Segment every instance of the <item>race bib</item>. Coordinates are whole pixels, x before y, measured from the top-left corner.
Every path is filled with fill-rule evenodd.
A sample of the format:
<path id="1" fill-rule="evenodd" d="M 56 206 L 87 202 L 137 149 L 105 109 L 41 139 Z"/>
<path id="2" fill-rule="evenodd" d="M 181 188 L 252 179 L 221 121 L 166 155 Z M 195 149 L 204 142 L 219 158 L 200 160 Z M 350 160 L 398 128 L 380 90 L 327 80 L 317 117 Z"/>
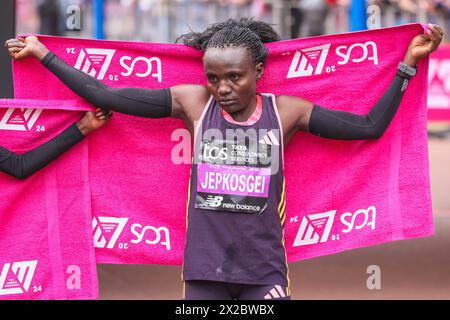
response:
<path id="1" fill-rule="evenodd" d="M 197 191 L 195 204 L 196 208 L 212 210 L 257 214 L 262 213 L 267 206 L 267 202 L 271 176 L 271 145 L 256 143 L 239 143 L 235 141 L 211 140 L 202 142 L 198 158 L 197 171 Z"/>

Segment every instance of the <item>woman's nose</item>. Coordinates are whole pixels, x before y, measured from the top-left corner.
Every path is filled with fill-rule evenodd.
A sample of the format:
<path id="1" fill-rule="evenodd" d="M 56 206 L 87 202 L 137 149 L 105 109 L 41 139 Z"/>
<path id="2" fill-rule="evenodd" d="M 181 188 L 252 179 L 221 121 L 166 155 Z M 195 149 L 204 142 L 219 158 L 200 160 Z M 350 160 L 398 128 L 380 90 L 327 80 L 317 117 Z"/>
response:
<path id="1" fill-rule="evenodd" d="M 219 83 L 218 92 L 221 95 L 226 95 L 230 93 L 231 91 L 230 87 L 224 82 L 220 82 L 222 83 Z"/>

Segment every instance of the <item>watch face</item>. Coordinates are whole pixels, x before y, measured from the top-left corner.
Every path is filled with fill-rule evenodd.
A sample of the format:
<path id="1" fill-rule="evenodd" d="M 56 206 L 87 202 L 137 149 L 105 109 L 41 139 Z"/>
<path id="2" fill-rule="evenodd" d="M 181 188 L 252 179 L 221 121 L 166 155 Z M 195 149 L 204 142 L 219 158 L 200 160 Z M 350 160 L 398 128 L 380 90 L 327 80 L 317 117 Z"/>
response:
<path id="1" fill-rule="evenodd" d="M 414 76 L 416 73 L 415 69 L 410 67 L 407 67 L 406 69 L 406 73 L 412 76 Z"/>
<path id="2" fill-rule="evenodd" d="M 404 73 L 410 76 L 414 76 L 416 73 L 416 69 L 408 66 L 409 65 L 403 64 L 405 63 L 400 63 L 398 67 L 399 70 Z"/>

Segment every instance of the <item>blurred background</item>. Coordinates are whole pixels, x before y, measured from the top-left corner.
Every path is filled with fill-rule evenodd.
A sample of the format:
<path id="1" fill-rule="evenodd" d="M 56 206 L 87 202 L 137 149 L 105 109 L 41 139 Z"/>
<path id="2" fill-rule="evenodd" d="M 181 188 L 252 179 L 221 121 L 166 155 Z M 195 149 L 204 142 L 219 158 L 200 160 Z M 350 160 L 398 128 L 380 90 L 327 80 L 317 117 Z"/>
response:
<path id="1" fill-rule="evenodd" d="M 195 31 L 205 29 L 209 24 L 232 17 L 251 17 L 275 24 L 275 28 L 283 39 L 347 32 L 354 28 L 352 24 L 359 23 L 352 20 L 361 18 L 352 11 L 358 1 L 344 0 L 99 0 L 16 0 L 17 33 L 38 32 L 42 34 L 61 35 L 90 38 L 98 36 L 97 23 L 102 23 L 104 38 L 156 42 L 173 42 L 180 34 L 188 32 L 190 27 Z M 367 9 L 365 21 L 369 29 L 396 25 L 419 21 L 437 23 L 446 29 L 450 16 L 450 0 L 368 0 L 364 4 Z M 80 14 L 80 21 L 78 25 L 69 19 L 77 9 Z M 450 39 L 447 33 L 445 41 Z M 100 15 L 97 11 L 104 11 Z"/>
<path id="2" fill-rule="evenodd" d="M 290 264 L 292 299 L 450 299 L 450 51 L 446 44 L 450 41 L 449 23 L 450 15 L 450 0 L 207 0 L 1 0 L 2 27 L 0 33 L 3 40 L 25 32 L 72 37 L 154 42 L 174 42 L 178 36 L 190 30 L 201 31 L 211 23 L 234 17 L 253 17 L 273 24 L 283 39 L 306 37 L 399 25 L 414 22 L 438 23 L 445 31 L 441 53 L 439 57 L 431 55 L 430 63 L 435 65 L 434 71 L 429 74 L 429 149 L 433 212 L 436 230 L 434 237 L 395 242 L 312 259 Z M 100 299 L 181 299 L 181 267 L 152 265 L 98 265 Z M 0 55 L 1 74 L 0 97 L 12 97 L 10 59 L 3 51 Z M 374 269 L 379 271 L 379 282 L 375 287 L 368 284 Z"/>

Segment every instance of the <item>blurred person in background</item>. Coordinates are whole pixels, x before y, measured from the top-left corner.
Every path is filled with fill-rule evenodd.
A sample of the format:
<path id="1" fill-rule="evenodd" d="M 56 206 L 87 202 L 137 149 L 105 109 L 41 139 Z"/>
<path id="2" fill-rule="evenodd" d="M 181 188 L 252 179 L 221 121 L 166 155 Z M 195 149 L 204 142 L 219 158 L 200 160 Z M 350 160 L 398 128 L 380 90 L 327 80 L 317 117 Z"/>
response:
<path id="1" fill-rule="evenodd" d="M 40 34 L 56 36 L 62 36 L 63 34 L 61 26 L 62 21 L 61 13 L 60 4 L 59 0 L 37 0 L 37 6 L 38 12 L 40 19 L 40 27 L 39 32 Z"/>
<path id="2" fill-rule="evenodd" d="M 141 41 L 151 41 L 153 34 L 149 30 L 150 25 L 157 25 L 154 21 L 150 21 L 152 12 L 158 5 L 157 1 L 153 0 L 121 0 L 121 4 L 124 6 L 132 6 L 134 14 L 134 39 Z"/>
<path id="3" fill-rule="evenodd" d="M 424 22 L 436 23 L 442 25 L 446 30 L 445 21 L 448 17 L 445 12 L 448 10 L 445 3 L 450 1 L 448 0 L 373 0 L 368 2 L 368 4 L 374 4 L 380 7 L 383 27 L 405 24 L 405 23 Z"/>
<path id="4" fill-rule="evenodd" d="M 291 38 L 295 39 L 300 37 L 300 28 L 302 24 L 302 20 L 303 16 L 302 17 L 302 12 L 298 5 L 299 0 L 293 0 L 295 1 L 291 1 L 291 6 L 290 10 L 291 18 Z"/>
<path id="5" fill-rule="evenodd" d="M 296 39 L 298 36 L 302 37 L 306 37 L 319 36 L 325 34 L 325 23 L 329 10 L 329 6 L 326 0 L 298 0 L 297 8 L 290 12 L 294 14 L 294 23 L 291 30 L 292 34 Z"/>
<path id="6" fill-rule="evenodd" d="M 446 31 L 450 26 L 450 0 L 434 0 L 433 3 L 434 4 L 430 10 L 431 11 L 441 18 L 440 20 L 440 24 L 442 24 Z M 445 34 L 445 38 L 444 39 L 445 41 L 449 41 L 450 39 L 448 34 Z"/>

